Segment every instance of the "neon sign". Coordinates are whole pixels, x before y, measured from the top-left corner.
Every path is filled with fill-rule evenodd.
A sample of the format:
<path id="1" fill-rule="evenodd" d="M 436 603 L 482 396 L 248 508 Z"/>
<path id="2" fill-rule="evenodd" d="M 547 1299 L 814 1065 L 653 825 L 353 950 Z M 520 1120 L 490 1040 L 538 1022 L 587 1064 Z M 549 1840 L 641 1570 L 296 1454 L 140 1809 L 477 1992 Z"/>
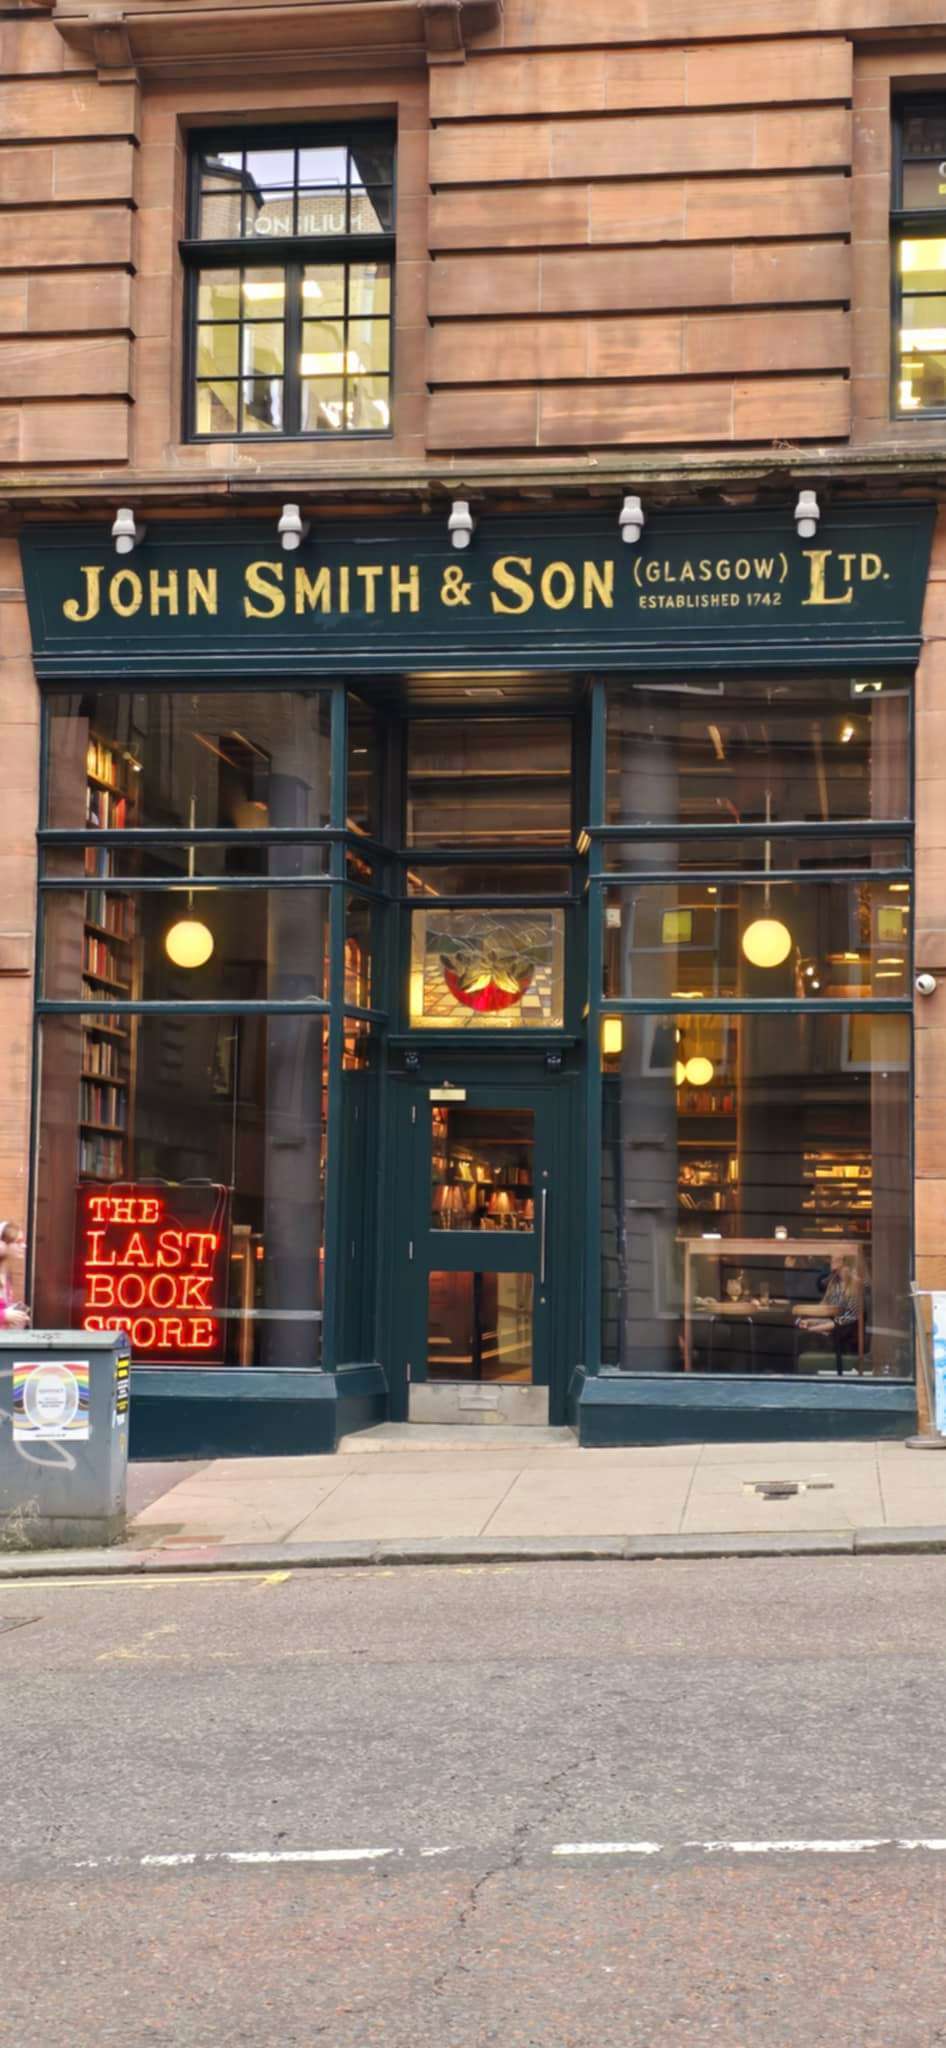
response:
<path id="1" fill-rule="evenodd" d="M 78 1253 L 79 1315 L 84 1330 L 126 1330 L 135 1359 L 189 1359 L 206 1364 L 223 1362 L 222 1292 L 226 1284 L 227 1189 L 209 1185 L 162 1187 L 122 1184 L 101 1190 L 84 1187 L 79 1190 Z"/>

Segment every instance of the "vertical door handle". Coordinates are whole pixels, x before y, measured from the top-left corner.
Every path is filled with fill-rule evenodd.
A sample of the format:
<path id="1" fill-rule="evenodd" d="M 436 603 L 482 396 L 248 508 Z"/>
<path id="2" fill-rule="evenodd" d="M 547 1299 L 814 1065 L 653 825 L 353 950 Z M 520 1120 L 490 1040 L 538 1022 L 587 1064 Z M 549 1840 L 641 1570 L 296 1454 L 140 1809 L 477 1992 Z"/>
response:
<path id="1" fill-rule="evenodd" d="M 539 1286 L 544 1288 L 546 1276 L 547 1215 L 548 1190 L 543 1187 L 540 1193 L 540 1232 L 539 1255 Z"/>

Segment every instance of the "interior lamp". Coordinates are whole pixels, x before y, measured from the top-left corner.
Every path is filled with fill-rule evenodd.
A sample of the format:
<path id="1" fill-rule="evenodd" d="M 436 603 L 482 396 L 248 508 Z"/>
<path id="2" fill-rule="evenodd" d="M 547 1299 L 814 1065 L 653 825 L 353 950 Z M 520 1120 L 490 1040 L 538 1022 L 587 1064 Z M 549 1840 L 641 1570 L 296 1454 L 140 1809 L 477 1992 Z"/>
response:
<path id="1" fill-rule="evenodd" d="M 745 956 L 752 965 L 762 969 L 770 969 L 780 966 L 788 957 L 792 944 L 792 937 L 788 929 L 779 919 L 764 917 L 755 920 L 747 927 L 742 937 L 742 949 Z"/>
<path id="2" fill-rule="evenodd" d="M 207 963 L 214 951 L 214 937 L 208 926 L 193 914 L 193 889 L 188 887 L 186 916 L 176 920 L 166 933 L 164 943 L 167 956 L 175 966 L 190 970 L 196 969 Z M 195 864 L 195 848 L 193 840 L 188 848 L 188 876 L 193 879 Z M 192 794 L 190 806 L 190 829 L 194 829 L 196 814 L 196 796 Z"/>
<path id="3" fill-rule="evenodd" d="M 770 914 L 770 884 L 767 877 L 764 887 L 764 915 L 753 920 L 742 934 L 741 945 L 744 956 L 754 966 L 761 969 L 773 969 L 783 964 L 788 957 L 793 943 L 792 934 L 784 923 Z M 771 867 L 771 841 L 766 838 L 764 851 L 766 877 Z M 766 826 L 771 823 L 771 792 L 767 789 L 765 794 L 766 814 Z"/>
<path id="4" fill-rule="evenodd" d="M 170 928 L 165 937 L 165 951 L 174 965 L 187 969 L 197 969 L 209 961 L 214 949 L 214 938 L 208 927 L 198 919 L 187 917 L 179 920 Z"/>
<path id="5" fill-rule="evenodd" d="M 714 1068 L 712 1061 L 704 1055 L 697 1055 L 688 1059 L 685 1065 L 685 1079 L 693 1087 L 707 1086 L 713 1078 Z"/>

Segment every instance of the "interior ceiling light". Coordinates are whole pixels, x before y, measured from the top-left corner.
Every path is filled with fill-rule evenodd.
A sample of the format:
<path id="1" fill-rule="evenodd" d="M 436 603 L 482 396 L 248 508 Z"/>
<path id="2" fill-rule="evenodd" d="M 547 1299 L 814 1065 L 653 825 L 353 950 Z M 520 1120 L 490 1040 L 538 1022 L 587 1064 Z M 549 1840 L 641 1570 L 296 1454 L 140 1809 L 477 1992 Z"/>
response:
<path id="1" fill-rule="evenodd" d="M 762 969 L 772 969 L 784 963 L 790 953 L 793 942 L 791 933 L 787 926 L 770 914 L 770 884 L 767 878 L 764 887 L 764 915 L 750 923 L 742 935 L 741 945 L 744 956 L 753 965 Z M 771 865 L 771 841 L 766 839 L 764 849 L 764 864 L 767 875 Z M 766 824 L 771 823 L 771 792 L 767 789 L 765 794 Z"/>
<path id="2" fill-rule="evenodd" d="M 214 952 L 214 940 L 212 932 L 204 922 L 193 915 L 193 888 L 189 887 L 187 893 L 187 915 L 176 920 L 166 933 L 164 942 L 167 955 L 173 964 L 181 968 L 193 970 L 205 965 Z M 195 866 L 195 847 L 193 840 L 188 847 L 188 877 L 192 882 Z M 194 830 L 196 814 L 196 796 L 192 793 L 189 814 L 190 830 Z"/>

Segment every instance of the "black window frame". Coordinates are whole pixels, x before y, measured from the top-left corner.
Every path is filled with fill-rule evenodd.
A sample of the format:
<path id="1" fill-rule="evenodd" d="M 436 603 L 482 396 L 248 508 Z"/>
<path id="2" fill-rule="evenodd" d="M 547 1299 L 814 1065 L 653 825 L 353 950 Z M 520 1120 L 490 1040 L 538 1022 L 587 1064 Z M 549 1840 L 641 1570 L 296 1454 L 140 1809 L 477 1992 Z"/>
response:
<path id="1" fill-rule="evenodd" d="M 178 245 L 185 285 L 184 379 L 182 436 L 185 442 L 203 445 L 234 441 L 256 446 L 289 442 L 344 444 L 351 441 L 392 439 L 394 433 L 396 232 L 397 208 L 397 136 L 395 122 L 354 120 L 345 123 L 315 122 L 285 126 L 235 126 L 194 131 L 189 135 L 185 232 Z M 200 239 L 200 158 L 212 151 L 350 146 L 354 137 L 392 146 L 391 229 L 352 234 L 350 227 L 342 234 L 280 236 L 277 242 L 257 242 L 243 235 L 225 239 Z M 332 262 L 345 268 L 345 323 L 348 319 L 349 265 L 359 261 L 386 261 L 390 268 L 389 307 L 389 397 L 391 418 L 387 427 L 308 431 L 301 428 L 301 374 L 292 367 L 300 353 L 302 318 L 302 272 L 307 263 Z M 196 425 L 198 297 L 199 272 L 214 269 L 252 268 L 283 268 L 286 278 L 285 312 L 284 425 L 280 431 L 200 432 Z M 238 369 L 235 382 L 244 381 Z M 298 176 L 293 191 L 298 197 Z"/>
<path id="2" fill-rule="evenodd" d="M 906 208 L 903 204 L 903 169 L 905 160 L 904 141 L 904 123 L 909 116 L 938 113 L 946 120 L 946 93 L 906 95 L 894 100 L 892 111 L 892 179 L 890 221 L 891 332 L 890 417 L 897 422 L 946 419 L 946 399 L 941 405 L 902 409 L 899 402 L 900 362 L 899 334 L 902 323 L 903 290 L 899 262 L 900 245 L 906 238 L 931 236 L 946 241 L 946 201 L 941 208 Z M 913 292 L 909 296 L 933 296 L 938 295 Z M 942 291 L 946 296 L 946 274 Z"/>

